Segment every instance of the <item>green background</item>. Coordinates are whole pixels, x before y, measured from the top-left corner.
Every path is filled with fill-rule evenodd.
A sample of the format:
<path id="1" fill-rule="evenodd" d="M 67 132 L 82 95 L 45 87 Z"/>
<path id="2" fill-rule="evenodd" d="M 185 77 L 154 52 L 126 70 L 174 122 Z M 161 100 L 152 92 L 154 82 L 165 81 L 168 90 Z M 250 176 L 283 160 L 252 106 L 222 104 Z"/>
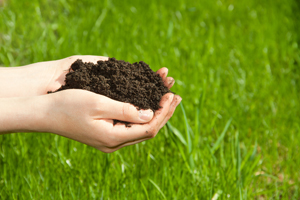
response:
<path id="1" fill-rule="evenodd" d="M 300 162 L 299 158 L 300 128 L 299 124 L 300 54 L 299 48 L 300 4 L 295 0 L 269 0 L 265 1 L 251 0 L 186 1 L 182 0 L 167 1 L 110 1 L 88 0 L 84 1 L 66 0 L 23 1 L 17 0 L 3 0 L 0 9 L 0 66 L 15 66 L 29 64 L 35 62 L 59 59 L 73 55 L 104 55 L 131 62 L 144 61 L 154 70 L 164 67 L 169 68 L 169 75 L 175 78 L 176 82 L 172 90 L 184 99 L 169 122 L 154 139 L 122 149 L 111 154 L 106 154 L 80 143 L 51 134 L 29 133 L 4 135 L 0 137 L 0 199 L 213 199 L 300 199 Z"/>

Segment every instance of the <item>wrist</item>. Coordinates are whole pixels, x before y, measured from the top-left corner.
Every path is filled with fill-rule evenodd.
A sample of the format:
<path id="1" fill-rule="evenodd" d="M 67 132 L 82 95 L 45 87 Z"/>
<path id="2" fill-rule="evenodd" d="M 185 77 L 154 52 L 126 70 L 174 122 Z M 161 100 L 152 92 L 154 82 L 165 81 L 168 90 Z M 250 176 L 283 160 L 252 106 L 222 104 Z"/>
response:
<path id="1" fill-rule="evenodd" d="M 54 61 L 49 62 L 36 63 L 34 64 L 18 67 L 0 67 L 0 98 L 21 97 L 25 97 L 41 95 L 47 93 L 47 88 L 50 84 L 50 80 L 55 77 L 56 70 Z"/>
<path id="2" fill-rule="evenodd" d="M 47 114 L 49 109 L 49 102 L 46 96 L 48 95 L 41 95 L 43 96 L 31 97 L 4 98 L 0 98 L 0 113 L 1 111 L 0 120 L 0 133 L 27 132 L 42 132 L 46 131 Z"/>

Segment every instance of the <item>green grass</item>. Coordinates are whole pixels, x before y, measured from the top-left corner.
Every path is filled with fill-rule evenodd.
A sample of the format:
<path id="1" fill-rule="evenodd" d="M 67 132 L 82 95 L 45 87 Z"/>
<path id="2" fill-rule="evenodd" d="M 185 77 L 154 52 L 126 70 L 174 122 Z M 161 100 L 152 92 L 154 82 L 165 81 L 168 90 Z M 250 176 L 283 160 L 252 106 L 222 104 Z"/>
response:
<path id="1" fill-rule="evenodd" d="M 103 153 L 85 145 L 51 134 L 30 133 L 5 135 L 0 137 L 0 199 L 203 199 L 300 199 L 300 148 L 300 108 L 299 104 L 300 74 L 299 25 L 300 17 L 300 4 L 296 0 L 238 1 L 186 1 L 182 0 L 166 1 L 103 1 L 93 0 L 79 1 L 71 0 L 43 1 L 33 0 L 29 1 L 7 0 L 4 6 L 0 7 L 0 65 L 14 66 L 49 60 L 58 59 L 77 54 L 105 55 L 132 62 L 143 60 L 154 70 L 164 67 L 169 67 L 169 75 L 176 79 L 176 83 L 172 90 L 182 96 L 183 100 L 170 121 L 154 139 L 107 154 Z"/>

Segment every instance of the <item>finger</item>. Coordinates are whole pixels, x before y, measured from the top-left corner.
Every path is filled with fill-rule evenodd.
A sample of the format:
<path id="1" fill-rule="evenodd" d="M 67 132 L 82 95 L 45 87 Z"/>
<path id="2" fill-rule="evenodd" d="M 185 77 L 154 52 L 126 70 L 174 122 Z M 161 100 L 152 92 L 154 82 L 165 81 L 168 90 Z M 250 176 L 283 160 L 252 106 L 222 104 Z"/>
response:
<path id="1" fill-rule="evenodd" d="M 166 77 L 164 81 L 164 85 L 169 89 L 173 86 L 175 82 L 174 78 L 170 77 Z"/>
<path id="2" fill-rule="evenodd" d="M 166 67 L 162 67 L 164 68 L 159 69 L 156 73 L 160 75 L 163 81 L 164 81 L 167 76 L 168 72 L 168 69 Z"/>
<path id="3" fill-rule="evenodd" d="M 138 110 L 134 105 L 127 103 L 121 102 L 108 98 L 102 97 L 101 103 L 99 111 L 99 118 L 113 119 L 123 121 L 135 123 L 146 123 L 150 121 L 153 117 L 154 114 L 152 110 L 148 109 L 149 110 Z"/>
<path id="4" fill-rule="evenodd" d="M 173 101 L 174 95 L 175 94 L 169 93 L 165 95 L 164 95 L 160 103 L 160 105 L 163 107 L 161 108 L 155 112 L 153 119 L 148 123 L 144 124 L 131 124 L 131 127 L 127 127 L 126 128 L 124 124 L 119 124 L 119 123 L 114 126 L 112 131 L 111 133 L 120 139 L 120 143 L 124 143 L 137 140 L 148 138 L 152 138 L 156 135 L 159 130 L 159 128 L 166 117 L 170 109 L 171 102 Z"/>
<path id="5" fill-rule="evenodd" d="M 102 147 L 98 149 L 100 150 L 107 153 L 110 153 L 119 149 L 123 147 L 135 144 L 147 140 L 151 138 L 150 136 L 146 138 L 129 141 L 124 142 L 121 137 L 115 134 L 114 134 L 112 130 L 114 129 L 116 125 L 113 125 L 113 120 L 109 119 L 102 119 L 98 120 L 95 120 L 96 126 L 96 131 L 100 126 L 100 130 L 106 132 L 105 141 L 101 146 Z M 125 126 L 124 124 L 119 124 L 120 128 L 123 125 L 123 130 L 119 130 L 121 131 L 120 133 L 123 137 L 126 133 L 124 131 L 124 129 L 128 130 L 130 128 L 125 128 Z M 99 146 L 96 139 L 96 143 L 86 143 L 89 144 L 90 146 L 94 146 L 96 149 L 98 145 Z M 101 141 L 104 139 L 100 139 Z"/>
<path id="6" fill-rule="evenodd" d="M 182 99 L 179 95 L 175 95 L 169 109 L 169 111 L 162 123 L 159 128 L 160 129 L 164 126 L 173 115 L 177 106 L 179 105 L 182 100 Z"/>
<path id="7" fill-rule="evenodd" d="M 171 104 L 169 108 L 169 111 L 162 123 L 160 124 L 159 129 L 160 130 L 167 122 L 172 116 L 173 115 L 176 108 L 180 103 L 182 99 L 179 95 L 175 95 Z M 147 140 L 152 138 L 154 136 L 150 136 L 142 139 L 138 139 L 133 141 L 129 141 L 121 144 L 110 149 L 113 151 L 115 151 L 126 146 L 127 146 L 139 143 Z"/>

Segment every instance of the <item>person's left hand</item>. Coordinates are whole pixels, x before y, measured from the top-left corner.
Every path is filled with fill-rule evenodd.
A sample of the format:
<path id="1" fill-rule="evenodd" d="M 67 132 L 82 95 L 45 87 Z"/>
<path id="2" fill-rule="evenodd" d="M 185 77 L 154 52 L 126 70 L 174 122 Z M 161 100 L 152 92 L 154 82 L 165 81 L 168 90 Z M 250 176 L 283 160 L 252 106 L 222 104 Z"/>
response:
<path id="1" fill-rule="evenodd" d="M 80 59 L 84 62 L 92 62 L 96 64 L 98 60 L 108 60 L 108 57 L 99 56 L 81 55 L 77 55 L 58 60 L 51 61 L 41 62 L 19 67 L 0 68 L 0 98 L 16 97 L 35 96 L 46 94 L 50 91 L 55 91 L 61 87 L 64 83 L 66 74 L 68 73 L 71 65 L 78 59 Z M 164 67 L 158 70 L 157 72 L 162 78 L 165 84 L 169 89 L 173 86 L 175 80 L 171 77 L 167 77 L 168 69 Z"/>
<path id="2" fill-rule="evenodd" d="M 50 91 L 54 91 L 61 87 L 64 83 L 65 77 L 66 75 L 69 71 L 70 67 L 77 59 L 81 59 L 84 62 L 91 62 L 95 64 L 100 60 L 104 61 L 108 60 L 108 57 L 99 56 L 79 55 L 78 56 L 74 56 L 68 57 L 64 59 L 56 61 L 54 68 L 56 68 L 52 78 L 49 83 L 46 87 L 47 88 L 47 92 Z M 167 78 L 168 70 L 165 66 L 157 71 L 157 75 L 158 73 L 162 78 L 165 84 L 169 89 L 173 86 L 175 81 L 172 77 L 168 77 Z"/>

